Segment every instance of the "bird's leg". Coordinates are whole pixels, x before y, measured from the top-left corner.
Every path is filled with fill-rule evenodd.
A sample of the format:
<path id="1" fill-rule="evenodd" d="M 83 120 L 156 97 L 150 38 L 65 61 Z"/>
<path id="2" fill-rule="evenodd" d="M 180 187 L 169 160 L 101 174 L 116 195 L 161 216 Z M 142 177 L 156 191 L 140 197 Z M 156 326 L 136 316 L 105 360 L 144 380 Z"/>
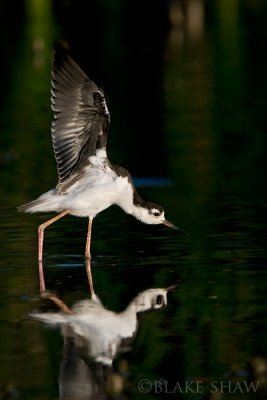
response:
<path id="1" fill-rule="evenodd" d="M 45 292 L 45 282 L 43 268 L 43 264 L 41 260 L 39 262 L 38 260 L 39 274 L 39 278 L 40 292 L 41 294 Z"/>
<path id="2" fill-rule="evenodd" d="M 95 293 L 94 291 L 92 275 L 91 270 L 91 259 L 87 257 L 85 261 L 86 266 L 86 270 L 87 274 L 89 287 L 90 291 L 90 297 L 93 298 L 95 297 Z"/>
<path id="3" fill-rule="evenodd" d="M 43 248 L 44 234 L 44 230 L 45 228 L 64 216 L 69 213 L 69 210 L 66 210 L 42 224 L 38 227 L 38 260 L 39 262 L 42 261 L 43 253 Z M 39 272 L 40 270 L 40 264 L 39 266 Z"/>
<path id="4" fill-rule="evenodd" d="M 95 295 L 91 270 L 91 257 L 90 250 L 91 240 L 92 224 L 92 220 L 89 216 L 88 221 L 88 227 L 86 243 L 85 256 L 86 271 L 87 273 L 88 281 L 90 292 L 91 297 L 92 299 Z"/>
<path id="5" fill-rule="evenodd" d="M 41 293 L 41 296 L 42 298 L 51 300 L 55 304 L 65 313 L 69 314 L 73 314 L 73 311 L 62 301 L 64 300 L 59 299 L 55 293 L 47 291 L 45 291 Z"/>
<path id="6" fill-rule="evenodd" d="M 50 297 L 49 295 L 49 299 L 55 303 L 64 313 L 69 314 L 73 314 L 73 311 L 60 299 L 56 296 L 55 295 L 51 295 Z"/>
<path id="7" fill-rule="evenodd" d="M 92 223 L 92 218 L 91 220 L 89 216 L 88 221 L 88 227 L 86 243 L 85 253 L 85 257 L 87 258 L 91 258 L 90 250 L 91 240 Z"/>

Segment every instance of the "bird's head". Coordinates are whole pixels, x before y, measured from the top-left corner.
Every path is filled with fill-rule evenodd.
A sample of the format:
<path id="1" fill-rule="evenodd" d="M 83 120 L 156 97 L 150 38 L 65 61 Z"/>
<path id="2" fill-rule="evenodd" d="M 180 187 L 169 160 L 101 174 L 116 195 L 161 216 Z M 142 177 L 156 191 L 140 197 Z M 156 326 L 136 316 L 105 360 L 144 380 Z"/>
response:
<path id="1" fill-rule="evenodd" d="M 143 202 L 140 206 L 136 206 L 133 215 L 139 220 L 144 223 L 149 224 L 163 224 L 169 227 L 176 229 L 178 229 L 177 227 L 167 220 L 165 218 L 165 213 L 163 207 L 155 203 L 149 202 Z"/>
<path id="2" fill-rule="evenodd" d="M 134 306 L 136 314 L 137 313 L 143 312 L 145 311 L 159 309 L 163 308 L 167 306 L 167 294 L 171 291 L 175 290 L 177 288 L 178 284 L 174 284 L 166 288 L 158 288 L 148 289 L 138 294 L 132 301 L 129 305 L 130 307 Z"/>

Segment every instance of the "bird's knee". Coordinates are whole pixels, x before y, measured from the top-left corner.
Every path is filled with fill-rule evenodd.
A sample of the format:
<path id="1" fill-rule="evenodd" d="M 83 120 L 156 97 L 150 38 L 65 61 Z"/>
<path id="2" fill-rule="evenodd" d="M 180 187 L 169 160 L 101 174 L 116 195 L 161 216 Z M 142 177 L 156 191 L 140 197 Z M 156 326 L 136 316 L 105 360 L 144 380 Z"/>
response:
<path id="1" fill-rule="evenodd" d="M 43 233 L 44 230 L 46 226 L 45 224 L 41 224 L 40 226 L 39 224 L 38 231 L 39 236 L 42 232 Z"/>

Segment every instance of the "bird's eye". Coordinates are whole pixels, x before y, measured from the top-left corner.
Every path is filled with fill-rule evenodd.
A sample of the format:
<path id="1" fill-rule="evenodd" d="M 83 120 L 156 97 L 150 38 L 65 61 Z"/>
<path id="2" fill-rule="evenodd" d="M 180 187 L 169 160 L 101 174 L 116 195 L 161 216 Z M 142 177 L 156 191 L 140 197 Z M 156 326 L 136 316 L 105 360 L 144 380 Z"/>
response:
<path id="1" fill-rule="evenodd" d="M 160 209 L 156 208 L 152 208 L 149 210 L 149 214 L 154 215 L 152 216 L 159 217 L 162 213 L 162 211 Z"/>
<path id="2" fill-rule="evenodd" d="M 162 295 L 158 295 L 156 298 L 156 305 L 163 305 L 164 303 L 164 299 Z"/>

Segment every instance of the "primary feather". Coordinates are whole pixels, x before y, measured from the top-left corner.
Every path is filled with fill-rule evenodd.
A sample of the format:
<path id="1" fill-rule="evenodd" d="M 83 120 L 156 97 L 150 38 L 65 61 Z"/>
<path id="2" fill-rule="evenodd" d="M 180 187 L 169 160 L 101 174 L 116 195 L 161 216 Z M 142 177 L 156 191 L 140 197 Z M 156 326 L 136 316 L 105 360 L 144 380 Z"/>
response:
<path id="1" fill-rule="evenodd" d="M 52 124 L 52 140 L 57 166 L 59 180 L 57 188 L 61 191 L 66 190 L 66 181 L 72 182 L 71 177 L 82 173 L 84 168 L 90 164 L 89 157 L 96 154 L 97 150 L 106 148 L 107 136 L 110 118 L 103 91 L 91 80 L 85 74 L 75 62 L 66 54 L 58 51 L 54 56 L 52 76 L 52 94 L 51 99 L 54 116 Z"/>

